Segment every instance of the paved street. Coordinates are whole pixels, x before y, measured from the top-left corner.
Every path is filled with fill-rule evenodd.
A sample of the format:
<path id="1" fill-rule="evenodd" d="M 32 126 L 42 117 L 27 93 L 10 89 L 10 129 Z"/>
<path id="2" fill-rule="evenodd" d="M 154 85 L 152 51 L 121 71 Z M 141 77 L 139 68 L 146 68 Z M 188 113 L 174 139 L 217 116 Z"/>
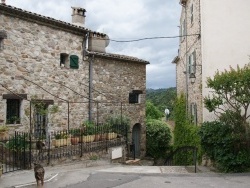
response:
<path id="1" fill-rule="evenodd" d="M 160 188 L 169 187 L 177 188 L 182 187 L 189 188 L 200 188 L 198 187 L 207 188 L 215 187 L 222 188 L 250 188 L 250 174 L 226 174 L 214 173 L 208 170 L 199 170 L 199 173 L 191 173 L 186 170 L 185 167 L 139 166 L 130 166 L 107 164 L 104 162 L 95 162 L 87 165 L 87 163 L 77 163 L 45 168 L 46 174 L 44 188 L 89 188 Z M 36 187 L 33 170 L 28 170 L 26 171 L 20 171 L 3 175 L 0 181 L 0 188 L 4 187 L 29 188 Z"/>

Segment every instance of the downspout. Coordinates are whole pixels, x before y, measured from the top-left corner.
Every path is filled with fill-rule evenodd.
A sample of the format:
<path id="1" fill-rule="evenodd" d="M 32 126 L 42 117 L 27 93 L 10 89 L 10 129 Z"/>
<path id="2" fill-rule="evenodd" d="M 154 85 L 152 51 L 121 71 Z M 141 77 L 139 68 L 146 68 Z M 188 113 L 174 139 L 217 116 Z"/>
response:
<path id="1" fill-rule="evenodd" d="M 181 4 L 180 2 L 180 4 L 185 10 L 185 33 L 186 31 L 185 35 L 186 33 L 185 40 L 186 40 L 185 43 L 185 48 L 186 48 L 185 52 L 186 58 L 185 57 L 186 61 L 186 75 L 185 73 L 186 80 L 186 84 L 185 82 L 186 86 L 186 118 L 188 118 L 188 103 L 189 93 L 188 82 L 189 78 L 188 75 L 189 77 L 188 67 L 189 69 L 188 64 L 188 56 L 187 51 L 188 53 L 187 47 L 188 49 L 187 33 L 188 29 L 187 28 L 187 15 L 186 2 L 185 4 Z"/>
<path id="2" fill-rule="evenodd" d="M 87 59 L 86 56 L 87 56 L 91 59 L 87 62 L 89 62 L 89 94 L 88 99 L 89 97 L 88 106 L 89 104 L 88 113 L 88 120 L 91 121 L 92 119 L 92 96 L 93 74 L 93 68 L 94 56 L 93 54 L 90 58 L 90 55 L 87 49 L 87 43 L 89 39 L 89 34 L 90 34 L 88 31 L 84 37 L 83 44 L 83 60 Z"/>
<path id="3" fill-rule="evenodd" d="M 188 80 L 189 74 L 188 69 L 189 71 L 188 67 L 189 69 L 188 64 L 188 53 L 187 55 L 188 49 L 187 50 L 188 46 L 188 42 L 187 37 L 188 32 L 187 23 L 188 23 L 187 18 L 187 13 L 186 4 L 185 6 L 185 28 L 186 34 L 185 32 L 186 36 L 185 38 L 186 42 L 186 53 L 185 51 L 186 55 L 186 118 L 188 118 L 189 100 L 189 93 Z"/>
<path id="4" fill-rule="evenodd" d="M 93 68 L 94 56 L 93 54 L 89 62 L 89 121 L 93 120 L 92 119 L 92 93 L 93 77 Z"/>

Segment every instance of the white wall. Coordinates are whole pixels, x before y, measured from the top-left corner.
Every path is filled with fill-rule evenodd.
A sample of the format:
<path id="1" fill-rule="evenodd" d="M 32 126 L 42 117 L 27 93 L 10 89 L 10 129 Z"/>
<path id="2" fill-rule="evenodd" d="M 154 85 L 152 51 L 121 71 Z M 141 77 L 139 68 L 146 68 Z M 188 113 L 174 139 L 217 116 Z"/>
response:
<path id="1" fill-rule="evenodd" d="M 209 91 L 206 87 L 206 78 L 213 76 L 216 70 L 223 71 L 231 66 L 235 68 L 237 64 L 241 67 L 250 62 L 249 58 L 250 52 L 250 0 L 201 0 L 201 29 L 202 51 L 202 65 L 203 84 L 202 82 L 203 90 L 203 97 L 208 95 Z M 212 120 L 213 116 L 205 109 L 203 109 L 203 121 Z"/>

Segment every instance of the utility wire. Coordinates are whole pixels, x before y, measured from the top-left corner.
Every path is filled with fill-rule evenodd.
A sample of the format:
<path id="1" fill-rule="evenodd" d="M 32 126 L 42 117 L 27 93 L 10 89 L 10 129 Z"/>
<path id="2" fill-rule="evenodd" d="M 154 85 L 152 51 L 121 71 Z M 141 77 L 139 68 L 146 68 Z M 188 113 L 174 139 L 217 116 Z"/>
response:
<path id="1" fill-rule="evenodd" d="M 190 34 L 188 35 L 174 36 L 170 36 L 154 37 L 149 37 L 137 39 L 127 40 L 122 40 L 106 39 L 101 39 L 104 40 L 109 40 L 115 42 L 134 42 L 146 40 L 150 40 L 161 39 L 168 39 L 175 38 L 179 38 L 187 36 L 198 36 L 201 34 Z"/>

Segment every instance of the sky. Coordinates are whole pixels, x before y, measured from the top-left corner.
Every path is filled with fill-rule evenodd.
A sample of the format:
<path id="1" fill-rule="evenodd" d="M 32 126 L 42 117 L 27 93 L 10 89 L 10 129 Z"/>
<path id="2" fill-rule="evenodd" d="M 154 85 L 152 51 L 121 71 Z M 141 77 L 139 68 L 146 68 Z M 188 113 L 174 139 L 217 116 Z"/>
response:
<path id="1" fill-rule="evenodd" d="M 6 4 L 46 16 L 71 23 L 71 7 L 74 6 L 81 7 L 86 9 L 85 27 L 93 31 L 96 31 L 104 33 L 108 35 L 110 39 L 117 40 L 130 40 L 155 37 L 164 37 L 179 36 L 179 20 L 181 8 L 179 4 L 179 0 L 6 0 Z M 176 85 L 176 76 L 175 65 L 171 63 L 178 52 L 178 38 L 174 38 L 170 39 L 164 39 L 144 40 L 136 42 L 131 42 L 127 43 L 123 42 L 118 43 L 111 41 L 106 49 L 106 52 L 124 55 L 133 56 L 150 62 L 146 69 L 146 87 L 153 89 L 175 87 Z"/>

